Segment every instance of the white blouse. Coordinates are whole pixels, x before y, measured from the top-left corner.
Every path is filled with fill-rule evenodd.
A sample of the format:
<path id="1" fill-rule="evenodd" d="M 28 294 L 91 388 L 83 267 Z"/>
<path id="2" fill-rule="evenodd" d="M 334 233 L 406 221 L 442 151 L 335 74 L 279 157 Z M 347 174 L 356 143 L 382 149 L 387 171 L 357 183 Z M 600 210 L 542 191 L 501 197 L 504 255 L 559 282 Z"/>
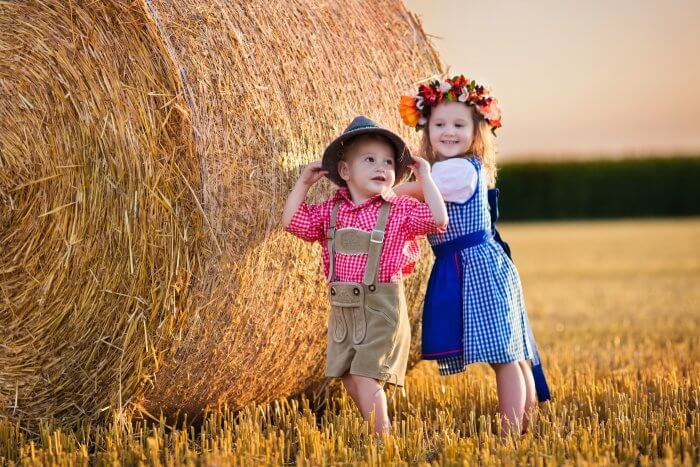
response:
<path id="1" fill-rule="evenodd" d="M 473 165 L 467 159 L 456 157 L 434 163 L 432 167 L 432 176 L 439 191 L 446 202 L 450 202 L 463 203 L 470 199 L 476 189 L 478 181 L 478 175 Z"/>

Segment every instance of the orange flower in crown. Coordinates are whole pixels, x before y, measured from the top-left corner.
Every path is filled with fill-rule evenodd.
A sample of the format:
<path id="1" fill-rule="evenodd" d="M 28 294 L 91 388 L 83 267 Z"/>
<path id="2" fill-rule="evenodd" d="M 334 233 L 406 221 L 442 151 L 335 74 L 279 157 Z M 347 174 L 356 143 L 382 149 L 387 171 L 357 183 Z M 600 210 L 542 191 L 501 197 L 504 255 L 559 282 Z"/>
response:
<path id="1" fill-rule="evenodd" d="M 399 111 L 401 115 L 403 121 L 411 127 L 415 127 L 418 123 L 421 116 L 415 105 L 415 98 L 411 96 L 401 96 L 401 100 L 399 106 Z"/>
<path id="2" fill-rule="evenodd" d="M 459 101 L 472 106 L 480 113 L 489 124 L 494 135 L 497 128 L 501 127 L 501 111 L 497 100 L 492 96 L 489 88 L 465 77 L 464 75 L 457 75 L 452 78 L 448 78 L 442 81 L 435 80 L 419 85 L 417 94 L 413 96 L 401 96 L 399 111 L 403 121 L 409 126 L 413 127 L 417 130 L 424 128 L 430 114 L 430 108 L 434 107 L 443 102 Z"/>

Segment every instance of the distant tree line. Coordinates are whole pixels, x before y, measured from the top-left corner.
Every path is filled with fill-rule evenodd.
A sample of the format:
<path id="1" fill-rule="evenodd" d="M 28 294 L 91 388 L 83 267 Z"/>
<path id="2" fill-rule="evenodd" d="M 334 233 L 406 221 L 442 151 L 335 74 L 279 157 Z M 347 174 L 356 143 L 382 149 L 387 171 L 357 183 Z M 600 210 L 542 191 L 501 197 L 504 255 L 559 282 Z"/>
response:
<path id="1" fill-rule="evenodd" d="M 700 215 L 700 156 L 694 157 L 553 162 L 504 163 L 500 165 L 497 184 L 501 191 L 500 202 L 501 219 L 505 221 L 524 220 L 618 218 L 625 217 L 690 216 Z"/>

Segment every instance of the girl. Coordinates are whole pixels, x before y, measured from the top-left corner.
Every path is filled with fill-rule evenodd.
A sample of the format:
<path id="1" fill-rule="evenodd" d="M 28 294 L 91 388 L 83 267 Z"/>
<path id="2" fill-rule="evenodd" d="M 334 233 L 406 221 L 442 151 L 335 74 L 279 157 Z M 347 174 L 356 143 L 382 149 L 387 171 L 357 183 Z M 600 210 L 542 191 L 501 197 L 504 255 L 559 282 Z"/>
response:
<path id="1" fill-rule="evenodd" d="M 488 362 L 496 375 L 502 435 L 506 436 L 512 430 L 521 433 L 527 430 L 529 411 L 535 407 L 537 396 L 541 402 L 550 398 L 524 305 L 519 275 L 504 248 L 495 239 L 488 199 L 488 188 L 495 184 L 496 173 L 494 135 L 502 120 L 498 103 L 487 88 L 461 75 L 442 81 L 436 80 L 420 86 L 416 96 L 402 96 L 399 110 L 405 123 L 423 132 L 422 153 L 433 165 L 433 178 L 446 203 L 449 220 L 446 232 L 427 235 L 436 257 L 427 288 L 424 308 L 422 345 L 423 359 L 437 359 L 440 375 L 448 375 L 464 371 L 467 365 L 474 362 Z M 417 185 L 406 183 L 396 189 L 397 193 L 421 197 Z"/>

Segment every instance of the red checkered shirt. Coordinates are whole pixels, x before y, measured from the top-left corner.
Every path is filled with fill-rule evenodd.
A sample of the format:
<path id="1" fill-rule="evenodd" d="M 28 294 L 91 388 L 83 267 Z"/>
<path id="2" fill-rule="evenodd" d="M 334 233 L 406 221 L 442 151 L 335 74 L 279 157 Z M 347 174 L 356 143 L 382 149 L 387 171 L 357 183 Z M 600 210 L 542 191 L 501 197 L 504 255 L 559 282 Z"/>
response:
<path id="1" fill-rule="evenodd" d="M 331 198 L 319 204 L 311 205 L 304 202 L 294 215 L 285 230 L 304 240 L 312 242 L 319 241 L 322 246 L 322 258 L 325 276 L 328 277 L 329 267 L 329 256 L 327 236 L 332 208 L 337 200 L 341 200 L 336 221 L 336 229 L 351 227 L 369 232 L 375 227 L 379 209 L 385 199 L 392 205 L 388 218 L 380 260 L 378 281 L 399 283 L 403 276 L 411 273 L 421 250 L 416 238 L 432 232 L 445 231 L 436 226 L 431 211 L 427 205 L 407 196 L 392 195 L 388 196 L 376 195 L 359 205 L 355 205 L 347 188 L 339 188 Z M 362 282 L 367 258 L 366 254 L 347 255 L 336 252 L 335 261 L 335 281 Z"/>

